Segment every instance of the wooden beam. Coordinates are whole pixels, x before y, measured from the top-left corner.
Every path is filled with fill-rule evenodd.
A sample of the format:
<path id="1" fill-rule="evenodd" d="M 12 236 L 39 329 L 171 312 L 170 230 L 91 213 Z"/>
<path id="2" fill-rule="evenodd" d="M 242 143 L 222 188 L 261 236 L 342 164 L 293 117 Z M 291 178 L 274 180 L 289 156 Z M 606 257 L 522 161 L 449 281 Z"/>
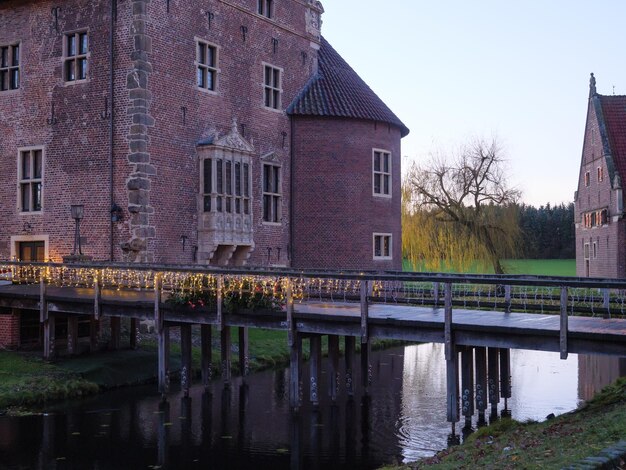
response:
<path id="1" fill-rule="evenodd" d="M 296 333 L 296 326 L 293 319 L 293 302 L 292 281 L 290 277 L 285 280 L 286 287 L 285 285 L 286 307 L 286 323 L 288 338 L 288 344 L 291 348 L 294 344 Z"/>
<path id="2" fill-rule="evenodd" d="M 360 289 L 360 299 L 361 321 L 361 343 L 368 343 L 368 319 L 369 315 L 368 294 L 368 281 L 364 280 L 361 280 Z"/>
<path id="3" fill-rule="evenodd" d="M 367 396 L 369 393 L 369 388 L 371 383 L 372 373 L 370 361 L 371 349 L 371 343 L 367 342 L 363 343 L 362 341 L 360 354 L 361 360 L 361 381 L 363 389 L 363 394 Z"/>
<path id="4" fill-rule="evenodd" d="M 56 354 L 55 341 L 55 315 L 48 314 L 46 319 L 43 324 L 44 346 L 44 359 L 49 360 L 54 359 Z"/>
<path id="5" fill-rule="evenodd" d="M 249 374 L 249 336 L 247 327 L 239 327 L 238 332 L 239 354 L 239 368 L 241 376 L 245 379 Z"/>
<path id="6" fill-rule="evenodd" d="M 474 413 L 474 351 L 472 347 L 466 347 L 461 348 L 461 409 L 466 422 L 466 427 L 471 427 L 471 419 Z"/>
<path id="7" fill-rule="evenodd" d="M 510 350 L 502 347 L 499 351 L 500 367 L 500 384 L 501 397 L 506 399 L 511 398 L 511 381 L 510 358 Z"/>
<path id="8" fill-rule="evenodd" d="M 217 288 L 216 297 L 217 307 L 216 322 L 218 326 L 218 331 L 222 331 L 224 326 L 223 309 L 223 296 L 224 280 L 222 275 L 217 275 Z"/>
<path id="9" fill-rule="evenodd" d="M 220 333 L 221 337 L 221 357 L 222 379 L 225 387 L 229 387 L 231 382 L 232 373 L 231 368 L 231 330 L 230 326 L 222 326 Z"/>
<path id="10" fill-rule="evenodd" d="M 321 335 L 315 335 L 310 338 L 310 398 L 311 403 L 315 406 L 319 405 L 319 388 L 321 373 L 321 361 L 322 357 L 321 342 Z"/>
<path id="11" fill-rule="evenodd" d="M 67 351 L 69 355 L 77 355 L 79 351 L 78 350 L 78 317 L 71 315 L 67 317 Z"/>
<path id="12" fill-rule="evenodd" d="M 135 350 L 137 347 L 137 326 L 138 320 L 135 318 L 130 318 L 129 340 L 129 348 Z"/>
<path id="13" fill-rule="evenodd" d="M 192 360 L 192 336 L 191 325 L 185 324 L 180 326 L 181 356 L 181 371 L 180 373 L 181 387 L 184 397 L 188 397 L 191 384 Z"/>
<path id="14" fill-rule="evenodd" d="M 478 411 L 478 424 L 480 425 L 485 423 L 485 412 L 488 406 L 488 397 L 487 392 L 488 392 L 487 369 L 487 350 L 483 347 L 476 347 L 475 350 L 476 387 L 475 400 L 476 404 L 476 408 Z"/>
<path id="15" fill-rule="evenodd" d="M 345 347 L 344 345 L 345 353 L 346 379 L 346 391 L 348 396 L 350 397 L 354 396 L 354 378 L 355 356 L 355 350 L 356 342 L 355 337 L 351 336 L 345 336 Z"/>
<path id="16" fill-rule="evenodd" d="M 447 393 L 447 421 L 451 423 L 455 423 L 459 421 L 459 388 L 458 365 L 458 353 L 454 347 L 452 354 L 446 358 L 446 385 Z"/>
<path id="17" fill-rule="evenodd" d="M 158 390 L 164 400 L 169 391 L 169 382 L 170 378 L 169 376 L 170 336 L 169 327 L 163 326 L 158 332 Z"/>
<path id="18" fill-rule="evenodd" d="M 488 374 L 488 396 L 492 411 L 492 415 L 497 413 L 497 407 L 500 399 L 499 388 L 499 348 L 487 348 Z"/>
<path id="19" fill-rule="evenodd" d="M 94 281 L 94 316 L 96 320 L 99 320 L 102 310 L 101 299 L 102 301 L 102 284 L 101 280 L 102 278 L 102 274 L 101 270 L 98 270 L 95 276 Z"/>
<path id="20" fill-rule="evenodd" d="M 329 395 L 332 401 L 336 401 L 338 394 L 338 389 L 340 377 L 339 372 L 339 336 L 335 335 L 328 335 L 328 363 L 329 367 L 328 374 Z"/>
<path id="21" fill-rule="evenodd" d="M 201 333 L 201 367 L 202 383 L 205 391 L 209 389 L 212 376 L 212 347 L 211 343 L 212 339 L 211 325 L 202 324 L 200 327 Z"/>
<path id="22" fill-rule="evenodd" d="M 561 309 L 560 314 L 560 358 L 564 360 L 568 358 L 568 315 L 567 311 L 568 297 L 568 291 L 567 287 L 561 287 L 560 305 Z"/>
<path id="23" fill-rule="evenodd" d="M 301 338 L 296 332 L 290 345 L 290 360 L 289 383 L 289 392 L 290 406 L 293 410 L 297 410 L 300 405 L 300 373 L 301 361 L 300 357 L 301 353 Z"/>
<path id="24" fill-rule="evenodd" d="M 445 283 L 444 290 L 444 330 L 445 352 L 445 360 L 452 360 L 452 357 L 455 353 L 455 349 L 452 334 L 452 283 Z"/>

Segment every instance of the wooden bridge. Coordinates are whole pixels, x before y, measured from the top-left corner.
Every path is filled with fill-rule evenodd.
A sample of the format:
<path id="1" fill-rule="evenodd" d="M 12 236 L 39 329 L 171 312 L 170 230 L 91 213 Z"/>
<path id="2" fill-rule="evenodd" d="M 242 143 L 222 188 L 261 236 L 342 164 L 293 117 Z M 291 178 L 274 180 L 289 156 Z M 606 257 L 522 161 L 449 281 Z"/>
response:
<path id="1" fill-rule="evenodd" d="M 501 398 L 510 398 L 510 349 L 528 349 L 559 352 L 562 359 L 570 353 L 626 355 L 626 281 L 606 279 L 585 279 L 560 277 L 460 275 L 390 272 L 382 273 L 236 269 L 214 269 L 178 266 L 99 264 L 68 265 L 48 263 L 0 262 L 5 284 L 0 287 L 0 308 L 16 313 L 37 310 L 42 327 L 44 358 L 55 356 L 55 317 L 61 316 L 67 319 L 67 353 L 77 353 L 79 322 L 89 324 L 91 344 L 95 348 L 98 322 L 108 317 L 112 348 L 120 347 L 120 319 L 130 318 L 130 347 L 135 345 L 138 320 L 153 321 L 158 335 L 159 389 L 164 396 L 168 393 L 170 328 L 180 328 L 181 345 L 181 388 L 188 395 L 191 379 L 191 325 L 200 325 L 202 382 L 207 386 L 211 378 L 211 340 L 214 327 L 220 336 L 222 378 L 227 385 L 231 378 L 231 328 L 239 328 L 239 363 L 243 376 L 248 373 L 248 328 L 286 330 L 290 349 L 290 401 L 293 408 L 299 407 L 303 379 L 302 340 L 310 342 L 309 379 L 309 400 L 319 404 L 322 345 L 322 336 L 328 336 L 329 396 L 336 400 L 342 381 L 349 396 L 355 393 L 354 372 L 360 366 L 361 384 L 366 394 L 371 378 L 369 359 L 371 339 L 385 339 L 444 343 L 447 372 L 448 420 L 453 423 L 460 421 L 459 408 L 468 423 L 476 411 L 482 420 L 490 405 L 493 411 Z M 344 338 L 346 380 L 339 380 L 339 337 Z M 356 364 L 356 342 L 360 343 L 360 365 Z"/>

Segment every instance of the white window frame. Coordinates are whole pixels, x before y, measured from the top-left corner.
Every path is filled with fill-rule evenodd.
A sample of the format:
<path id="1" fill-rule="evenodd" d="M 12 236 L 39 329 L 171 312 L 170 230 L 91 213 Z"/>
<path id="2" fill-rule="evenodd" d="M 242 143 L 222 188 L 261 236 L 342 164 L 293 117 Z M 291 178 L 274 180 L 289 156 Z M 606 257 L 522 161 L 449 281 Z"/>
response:
<path id="1" fill-rule="evenodd" d="M 17 210 L 20 215 L 38 215 L 43 213 L 44 209 L 45 166 L 46 157 L 45 152 L 45 147 L 41 146 L 18 147 L 17 160 Z M 31 161 L 30 164 L 30 173 L 34 176 L 33 169 L 34 171 L 32 155 L 36 151 L 41 151 L 41 174 L 39 178 L 35 178 L 32 176 L 28 178 L 24 178 L 23 171 L 23 162 L 22 158 L 24 153 L 29 152 Z M 33 183 L 40 183 L 40 206 L 39 210 L 33 210 L 32 187 Z M 25 183 L 31 186 L 30 195 L 29 208 L 28 212 L 23 210 L 22 191 L 22 187 Z"/>
<path id="2" fill-rule="evenodd" d="M 282 225 L 282 205 L 283 197 L 282 186 L 283 174 L 281 165 L 273 162 L 263 162 L 262 165 L 261 179 L 262 207 L 262 220 L 264 225 Z M 277 188 L 271 188 L 267 191 L 265 183 L 266 167 L 270 167 L 272 170 L 272 176 L 274 175 L 273 171 L 278 173 L 278 181 Z M 268 197 L 271 202 L 269 208 L 270 220 L 266 220 L 266 200 Z M 275 181 L 273 177 L 271 181 Z"/>
<path id="3" fill-rule="evenodd" d="M 90 34 L 88 29 L 78 29 L 80 30 L 64 32 L 63 37 L 62 71 L 62 80 L 65 85 L 71 85 L 80 83 L 84 83 L 89 81 L 90 58 L 91 54 L 90 49 Z M 69 37 L 76 37 L 77 39 L 75 54 L 69 56 L 68 49 Z M 85 59 L 85 78 L 77 78 L 78 66 L 77 67 L 78 61 Z M 85 53 L 80 53 L 80 35 L 85 33 L 87 40 L 87 49 Z M 67 67 L 68 62 L 73 62 L 74 74 L 74 79 L 68 80 Z"/>
<path id="4" fill-rule="evenodd" d="M 282 86 L 284 73 L 283 69 L 272 64 L 264 62 L 262 62 L 262 101 L 264 109 L 282 113 L 282 98 L 283 90 Z M 279 76 L 278 82 L 278 88 L 275 87 L 273 83 L 269 84 L 266 83 L 266 71 L 269 67 L 271 69 L 273 74 L 278 72 Z M 266 95 L 269 90 L 272 98 L 270 101 L 270 106 L 266 105 Z M 274 80 L 274 74 L 272 76 L 272 83 Z M 273 95 L 277 92 L 277 98 Z"/>
<path id="5" fill-rule="evenodd" d="M 372 250 L 374 260 L 393 260 L 393 235 L 390 233 L 381 233 L 375 232 L 372 239 L 373 243 L 372 247 L 373 251 Z M 376 244 L 377 238 L 380 238 L 381 246 L 381 254 L 379 255 L 376 254 Z M 384 254 L 384 240 L 388 237 L 388 254 Z"/>
<path id="6" fill-rule="evenodd" d="M 21 79 L 22 49 L 20 41 L 7 44 L 0 44 L 0 93 L 12 92 L 21 89 Z M 1 49 L 7 48 L 7 60 L 5 65 L 2 64 Z M 12 74 L 17 68 L 17 83 L 15 87 L 12 87 Z M 15 48 L 18 48 L 17 61 L 17 65 L 14 63 L 13 58 Z M 3 84 L 4 86 L 2 74 L 6 74 L 6 88 L 2 89 Z"/>
<path id="7" fill-rule="evenodd" d="M 196 58 L 194 62 L 196 74 L 195 75 L 196 87 L 197 89 L 210 94 L 217 94 L 218 92 L 220 68 L 219 69 L 220 48 L 215 44 L 197 37 L 195 37 L 195 56 Z M 200 54 L 200 45 L 204 45 L 206 49 L 213 49 L 214 53 L 214 64 L 211 66 L 206 63 L 201 61 Z M 200 69 L 204 69 L 207 77 L 211 72 L 213 75 L 213 88 L 202 86 L 198 83 L 198 73 Z M 205 83 L 207 82 L 205 77 Z"/>
<path id="8" fill-rule="evenodd" d="M 374 148 L 372 151 L 372 192 L 373 196 L 377 197 L 392 198 L 392 154 L 389 150 Z M 379 170 L 376 170 L 376 154 L 379 154 L 381 158 Z M 376 191 L 376 177 L 380 176 L 380 183 L 379 192 Z M 385 155 L 388 160 L 388 171 L 384 171 L 384 159 Z M 384 185 L 385 177 L 388 178 L 388 192 L 384 192 Z"/>

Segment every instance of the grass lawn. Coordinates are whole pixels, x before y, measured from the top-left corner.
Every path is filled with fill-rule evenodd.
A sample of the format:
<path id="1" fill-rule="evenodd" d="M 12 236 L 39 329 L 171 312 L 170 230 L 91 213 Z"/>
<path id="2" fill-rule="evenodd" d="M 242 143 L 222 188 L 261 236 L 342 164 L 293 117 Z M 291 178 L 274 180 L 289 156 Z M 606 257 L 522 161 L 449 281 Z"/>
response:
<path id="1" fill-rule="evenodd" d="M 535 275 L 558 276 L 576 276 L 576 267 L 574 259 L 546 259 L 542 260 L 534 259 L 509 259 L 502 262 L 504 268 L 508 274 L 521 275 Z M 486 272 L 480 269 L 480 265 L 477 263 L 464 272 L 473 274 L 484 273 L 493 273 L 492 268 Z M 411 263 L 404 259 L 403 269 L 406 271 L 411 271 Z M 440 272 L 453 272 L 455 271 L 442 269 Z M 419 267 L 415 270 L 419 271 Z"/>
<path id="2" fill-rule="evenodd" d="M 425 468 L 440 469 L 473 469 L 477 468 L 500 469 L 522 468 L 527 469 L 560 468 L 573 464 L 585 458 L 600 454 L 602 450 L 614 445 L 626 436 L 626 378 L 621 378 L 614 384 L 607 387 L 580 410 L 565 414 L 541 423 L 519 423 L 509 419 L 503 419 L 490 426 L 481 429 L 469 437 L 464 444 L 439 452 L 436 456 L 407 465 L 398 467 L 385 467 L 386 470 L 417 469 Z"/>

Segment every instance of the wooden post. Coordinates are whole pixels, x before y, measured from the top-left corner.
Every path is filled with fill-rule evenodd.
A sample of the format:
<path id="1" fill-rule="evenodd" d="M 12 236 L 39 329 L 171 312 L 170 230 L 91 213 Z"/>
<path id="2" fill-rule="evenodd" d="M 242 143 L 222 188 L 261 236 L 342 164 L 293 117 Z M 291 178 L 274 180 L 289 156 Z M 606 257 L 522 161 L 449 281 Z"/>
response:
<path id="1" fill-rule="evenodd" d="M 348 396 L 350 397 L 354 396 L 354 376 L 353 374 L 355 362 L 355 345 L 356 341 L 354 336 L 345 336 L 345 353 L 346 375 L 346 391 Z"/>
<path id="2" fill-rule="evenodd" d="M 286 286 L 285 285 L 286 307 L 286 322 L 288 337 L 288 344 L 291 348 L 294 344 L 296 335 L 296 326 L 294 322 L 293 315 L 293 301 L 292 282 L 291 278 L 287 278 L 285 282 Z"/>
<path id="3" fill-rule="evenodd" d="M 368 317 L 369 313 L 368 296 L 368 280 L 362 280 L 360 286 L 360 293 L 361 315 L 361 343 L 368 343 Z"/>
<path id="4" fill-rule="evenodd" d="M 474 413 L 474 353 L 472 347 L 467 346 L 462 348 L 461 353 L 461 393 L 462 413 L 465 418 L 465 425 L 467 428 L 471 428 L 471 420 Z"/>
<path id="5" fill-rule="evenodd" d="M 328 335 L 328 354 L 329 358 L 328 362 L 329 366 L 328 376 L 329 394 L 330 397 L 333 402 L 337 400 L 339 381 L 339 336 L 335 335 Z"/>
<path id="6" fill-rule="evenodd" d="M 230 386 L 232 373 L 231 370 L 231 335 L 230 326 L 222 325 L 220 335 L 221 333 L 221 359 L 222 377 L 225 388 Z"/>
<path id="7" fill-rule="evenodd" d="M 488 394 L 489 402 L 491 405 L 492 415 L 497 413 L 497 406 L 500 400 L 499 389 L 499 352 L 498 348 L 487 348 L 488 372 Z"/>
<path id="8" fill-rule="evenodd" d="M 169 328 L 165 326 L 164 313 L 160 308 L 161 298 L 161 278 L 157 273 L 154 283 L 154 308 L 155 322 L 158 338 L 158 389 L 164 399 L 169 390 Z"/>
<path id="9" fill-rule="evenodd" d="M 181 373 L 180 371 L 181 388 L 185 397 L 189 397 L 189 391 L 191 383 L 192 359 L 192 351 L 191 324 L 182 324 L 180 327 L 181 353 Z"/>
<path id="10" fill-rule="evenodd" d="M 505 288 L 505 302 L 506 306 L 505 309 L 505 313 L 510 313 L 511 311 L 511 303 L 512 297 L 511 295 L 512 289 L 511 285 L 506 285 Z"/>
<path id="11" fill-rule="evenodd" d="M 451 423 L 455 423 L 459 421 L 459 391 L 458 368 L 458 353 L 455 347 L 451 354 L 446 359 L 447 392 L 447 421 Z M 446 289 L 448 288 L 449 284 L 446 284 Z"/>
<path id="12" fill-rule="evenodd" d="M 476 408 L 478 411 L 478 423 L 480 425 L 485 423 L 485 414 L 488 404 L 488 398 L 487 393 L 488 389 L 487 376 L 487 352 L 485 347 L 476 347 L 475 352 L 476 380 L 476 392 L 475 396 L 476 404 Z"/>
<path id="13" fill-rule="evenodd" d="M 102 274 L 99 269 L 96 273 L 94 280 L 94 318 L 98 321 L 100 319 L 102 312 L 101 300 L 102 284 L 101 277 L 102 279 Z"/>
<path id="14" fill-rule="evenodd" d="M 607 287 L 602 290 L 603 294 L 603 306 L 606 310 L 606 311 L 603 316 L 603 318 L 607 319 L 611 317 L 610 310 L 610 291 Z"/>
<path id="15" fill-rule="evenodd" d="M 371 378 L 372 374 L 370 360 L 371 347 L 371 343 L 367 342 L 365 343 L 361 343 L 361 351 L 360 355 L 361 359 L 361 381 L 363 389 L 363 394 L 368 396 L 369 392 L 369 387 L 371 383 Z"/>
<path id="16" fill-rule="evenodd" d="M 505 399 L 511 398 L 511 382 L 510 359 L 510 350 L 505 348 L 500 348 L 499 352 L 500 352 L 500 384 L 501 397 Z"/>
<path id="17" fill-rule="evenodd" d="M 129 348 L 135 350 L 137 347 L 137 319 L 135 318 L 130 318 L 129 343 Z"/>
<path id="18" fill-rule="evenodd" d="M 445 358 L 447 361 L 452 359 L 452 357 L 455 353 L 455 351 L 452 334 L 452 283 L 445 283 L 444 292 L 444 330 L 445 352 Z"/>
<path id="19" fill-rule="evenodd" d="M 201 331 L 201 367 L 202 383 L 205 391 L 209 389 L 210 383 L 212 376 L 212 353 L 211 338 L 212 334 L 211 329 L 211 325 L 205 324 L 200 325 Z"/>
<path id="20" fill-rule="evenodd" d="M 159 468 L 167 468 L 169 465 L 169 428 L 172 424 L 170 420 L 170 404 L 166 401 L 164 401 L 159 404 L 160 415 L 159 420 L 157 448 L 157 460 Z"/>
<path id="21" fill-rule="evenodd" d="M 78 354 L 78 316 L 71 315 L 67 317 L 67 351 L 69 355 L 74 355 Z"/>
<path id="22" fill-rule="evenodd" d="M 98 333 L 99 321 L 94 315 L 90 319 L 90 352 L 96 352 L 98 345 Z"/>
<path id="23" fill-rule="evenodd" d="M 110 349 L 114 350 L 118 350 L 120 347 L 121 323 L 121 317 L 110 317 L 110 328 L 111 334 L 110 345 Z"/>
<path id="24" fill-rule="evenodd" d="M 568 358 L 568 316 L 567 312 L 568 296 L 568 291 L 567 287 L 561 287 L 560 306 L 560 358 L 564 360 Z"/>
<path id="25" fill-rule="evenodd" d="M 321 361 L 322 357 L 321 344 L 321 335 L 312 335 L 310 339 L 310 402 L 315 406 L 319 405 L 319 381 L 321 373 Z"/>
<path id="26" fill-rule="evenodd" d="M 43 327 L 44 331 L 44 358 L 47 360 L 53 360 L 56 354 L 55 341 L 55 315 L 47 314 L 47 318 L 45 322 Z"/>
<path id="27" fill-rule="evenodd" d="M 437 307 L 438 305 L 440 293 L 440 283 L 438 282 L 434 282 L 433 285 L 433 294 L 434 306 Z"/>
<path id="28" fill-rule="evenodd" d="M 217 285 L 216 300 L 217 304 L 216 309 L 216 320 L 218 327 L 218 331 L 221 331 L 224 325 L 223 312 L 223 287 L 224 281 L 222 275 L 217 275 Z"/>
<path id="29" fill-rule="evenodd" d="M 290 405 L 293 410 L 297 410 L 300 405 L 300 369 L 301 365 L 300 360 L 301 349 L 299 346 L 301 342 L 300 336 L 295 332 L 290 345 L 290 368 L 289 391 Z"/>
<path id="30" fill-rule="evenodd" d="M 239 349 L 239 368 L 241 376 L 245 379 L 249 374 L 249 354 L 248 327 L 239 327 L 238 335 Z"/>

